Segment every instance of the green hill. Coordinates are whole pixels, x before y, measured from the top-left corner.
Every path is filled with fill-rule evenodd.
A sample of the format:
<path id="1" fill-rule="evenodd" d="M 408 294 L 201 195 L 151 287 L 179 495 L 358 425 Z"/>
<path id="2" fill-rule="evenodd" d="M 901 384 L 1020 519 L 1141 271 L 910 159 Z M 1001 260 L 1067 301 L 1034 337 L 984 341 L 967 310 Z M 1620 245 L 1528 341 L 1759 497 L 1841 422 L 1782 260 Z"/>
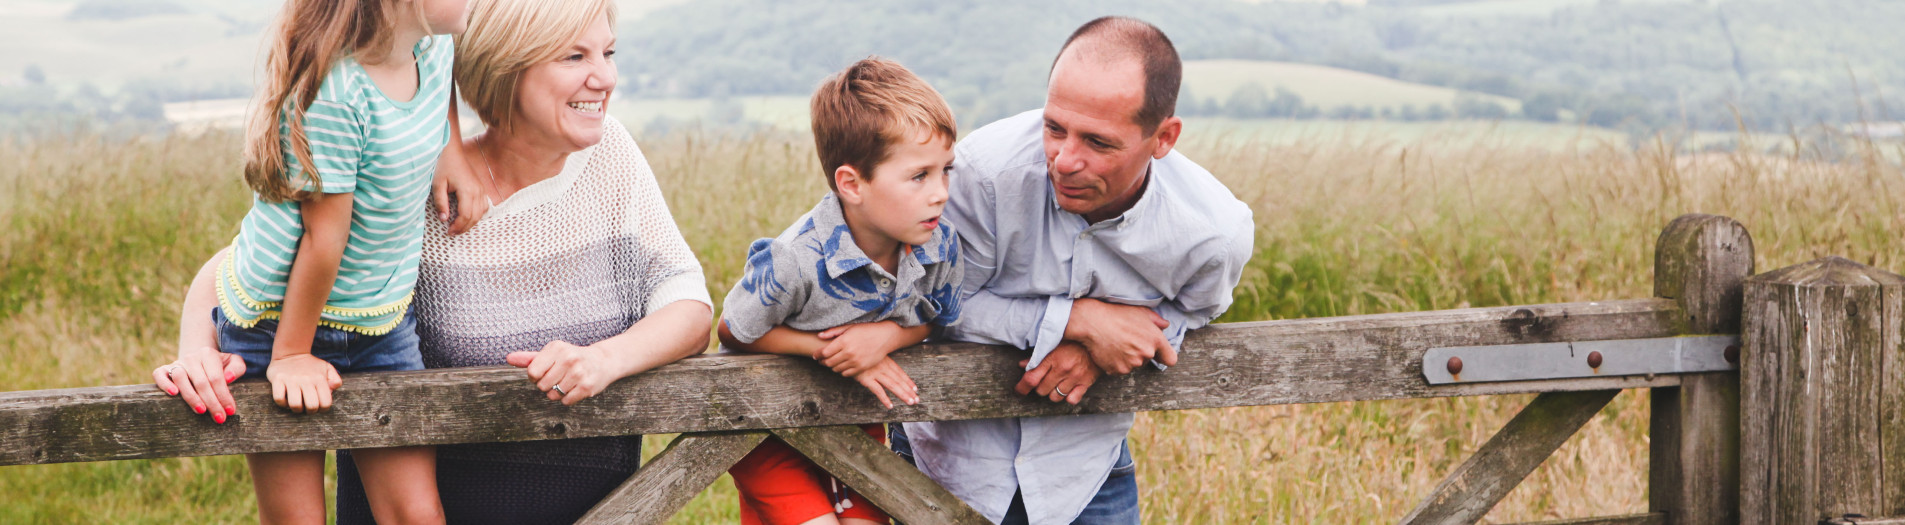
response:
<path id="1" fill-rule="evenodd" d="M 1199 99 L 1213 99 L 1220 104 L 1231 94 L 1248 83 L 1254 82 L 1273 91 L 1280 86 L 1300 95 L 1305 102 L 1326 110 L 1341 106 L 1398 108 L 1408 105 L 1424 108 L 1437 104 L 1452 107 L 1462 95 L 1502 105 L 1512 113 L 1520 111 L 1520 102 L 1512 98 L 1402 81 L 1361 72 L 1319 65 L 1283 62 L 1240 60 L 1195 60 L 1184 63 L 1186 92 Z"/>

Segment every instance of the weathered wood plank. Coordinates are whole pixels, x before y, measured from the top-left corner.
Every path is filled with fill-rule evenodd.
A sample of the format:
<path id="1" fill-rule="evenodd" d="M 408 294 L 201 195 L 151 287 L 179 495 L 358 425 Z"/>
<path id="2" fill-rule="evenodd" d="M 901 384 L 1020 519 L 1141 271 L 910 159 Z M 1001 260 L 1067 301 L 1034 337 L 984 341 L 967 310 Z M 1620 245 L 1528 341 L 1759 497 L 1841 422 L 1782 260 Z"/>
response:
<path id="1" fill-rule="evenodd" d="M 1573 435 L 1618 394 L 1617 390 L 1545 393 L 1538 396 L 1451 474 L 1401 522 L 1407 525 L 1473 524 L 1481 520 L 1496 504 Z"/>
<path id="2" fill-rule="evenodd" d="M 1819 521 L 1820 525 L 1905 525 L 1905 517 L 1890 517 L 1886 518 L 1876 517 L 1840 517 Z"/>
<path id="3" fill-rule="evenodd" d="M 579 520 L 577 524 L 644 524 L 665 522 L 714 481 L 731 466 L 755 448 L 768 434 L 763 431 L 686 434 L 679 436 L 662 452 L 645 464 L 632 476 Z"/>
<path id="4" fill-rule="evenodd" d="M 1884 502 L 1880 514 L 1890 516 L 1905 516 L 1905 286 L 1883 286 L 1877 313 L 1882 372 L 1880 376 L 1880 397 L 1881 412 L 1879 416 L 1881 445 L 1879 470 L 1882 474 L 1881 491 Z"/>
<path id="5" fill-rule="evenodd" d="M 218 426 L 149 385 L 0 393 L 0 465 L 452 443 L 512 441 L 593 436 L 714 431 L 885 422 L 1034 416 L 1432 397 L 1675 386 L 1680 378 L 1670 375 L 1432 386 L 1421 376 L 1419 359 L 1429 347 L 1664 337 L 1673 335 L 1679 308 L 1667 299 L 1643 299 L 1213 325 L 1188 335 L 1179 366 L 1101 380 L 1080 407 L 1013 395 L 1021 351 L 967 344 L 912 347 L 893 356 L 919 384 L 921 404 L 885 410 L 861 387 L 807 360 L 765 355 L 701 355 L 618 382 L 602 394 L 569 408 L 548 400 L 527 381 L 522 371 L 508 367 L 451 369 L 348 376 L 329 414 L 293 415 L 271 405 L 265 383 L 253 381 L 233 385 L 240 415 Z"/>
<path id="6" fill-rule="evenodd" d="M 1905 289 L 1905 278 L 1832 256 L 1748 279 L 1744 341 L 1748 358 L 1743 369 L 1742 524 L 1812 523 L 1826 517 L 1849 514 L 1888 515 L 1898 503 L 1888 499 L 1905 473 L 1893 472 L 1886 453 L 1901 446 L 1886 441 L 1905 437 L 1905 427 L 1887 401 L 1898 396 L 1884 391 L 1898 388 L 1897 371 L 1884 368 L 1900 360 L 1899 309 L 1893 295 Z"/>
<path id="7" fill-rule="evenodd" d="M 1553 520 L 1534 522 L 1524 522 L 1508 525 L 1665 525 L 1669 523 L 1668 514 L 1664 512 L 1651 512 L 1645 513 L 1614 516 Z"/>
<path id="8" fill-rule="evenodd" d="M 988 520 L 885 446 L 869 437 L 858 426 L 841 426 L 774 429 L 772 433 L 902 523 L 989 525 Z"/>
<path id="9" fill-rule="evenodd" d="M 1736 523 L 1739 510 L 1739 374 L 1730 372 L 1683 376 L 1680 387 L 1651 389 L 1649 502 L 1650 510 L 1667 514 L 1674 525 L 1718 525 Z M 1727 217 L 1690 213 L 1674 220 L 1663 232 L 1656 245 L 1655 295 L 1674 300 L 1681 306 L 1683 315 L 1676 319 L 1688 334 L 1739 333 L 1745 281 L 1754 268 L 1753 241 L 1743 225 Z"/>

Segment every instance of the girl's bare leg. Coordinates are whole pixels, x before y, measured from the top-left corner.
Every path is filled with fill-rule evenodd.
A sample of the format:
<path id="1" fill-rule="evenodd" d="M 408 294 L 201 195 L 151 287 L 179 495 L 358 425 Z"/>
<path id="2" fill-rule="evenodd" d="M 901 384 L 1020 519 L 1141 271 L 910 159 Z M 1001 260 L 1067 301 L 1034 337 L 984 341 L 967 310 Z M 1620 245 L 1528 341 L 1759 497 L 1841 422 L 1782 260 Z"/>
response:
<path id="1" fill-rule="evenodd" d="M 324 525 L 326 521 L 325 496 L 323 486 L 324 451 L 302 451 L 298 452 L 264 453 L 247 454 L 247 458 L 259 507 L 259 521 L 265 525 Z"/>
<path id="2" fill-rule="evenodd" d="M 363 483 L 373 515 L 378 523 L 388 525 L 428 525 L 443 524 L 445 520 L 436 483 L 435 447 L 420 446 L 351 450 L 352 455 Z"/>

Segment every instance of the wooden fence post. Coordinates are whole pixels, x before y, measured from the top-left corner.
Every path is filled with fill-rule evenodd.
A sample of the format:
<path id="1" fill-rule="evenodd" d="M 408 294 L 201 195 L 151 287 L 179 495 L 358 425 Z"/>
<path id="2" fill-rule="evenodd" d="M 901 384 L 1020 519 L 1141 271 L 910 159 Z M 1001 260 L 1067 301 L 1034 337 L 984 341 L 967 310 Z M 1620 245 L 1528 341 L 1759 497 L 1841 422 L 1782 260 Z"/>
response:
<path id="1" fill-rule="evenodd" d="M 1905 295 L 1905 278 L 1837 257 L 1830 257 L 1753 277 L 1747 281 L 1744 330 L 1741 524 L 1808 524 L 1850 513 L 1878 516 L 1905 516 L 1905 360 L 1905 348 L 1900 335 Z"/>
<path id="2" fill-rule="evenodd" d="M 1668 522 L 1674 525 L 1737 523 L 1739 484 L 1739 374 L 1725 372 L 1683 376 L 1681 386 L 1651 389 L 1649 510 L 1668 513 Z M 1743 284 L 1754 268 L 1754 247 L 1746 228 L 1732 218 L 1691 213 L 1673 220 L 1660 235 L 1656 246 L 1655 295 L 1676 301 L 1684 313 L 1675 323 L 1681 334 L 1740 333 Z"/>

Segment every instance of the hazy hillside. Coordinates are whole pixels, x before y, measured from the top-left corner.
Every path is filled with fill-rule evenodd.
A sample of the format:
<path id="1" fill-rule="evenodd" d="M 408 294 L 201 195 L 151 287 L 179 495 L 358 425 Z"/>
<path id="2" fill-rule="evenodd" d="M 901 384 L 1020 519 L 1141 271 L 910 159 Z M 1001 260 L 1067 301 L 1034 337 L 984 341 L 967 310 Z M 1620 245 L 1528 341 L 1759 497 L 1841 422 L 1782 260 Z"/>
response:
<path id="1" fill-rule="evenodd" d="M 1527 102 L 1517 117 L 1554 122 L 1571 115 L 1586 123 L 1643 130 L 1682 125 L 1711 129 L 1732 127 L 1734 106 L 1743 109 L 1749 122 L 1765 130 L 1820 122 L 1841 123 L 1860 119 L 1854 78 L 1874 105 L 1879 94 L 1905 90 L 1905 66 L 1893 54 L 1905 46 L 1905 3 L 1876 0 L 1730 0 L 1726 1 L 1516 0 L 1461 2 L 1396 0 L 1363 6 L 1339 3 L 1184 0 L 1167 5 L 1129 0 L 1027 2 L 979 0 L 954 4 L 922 1 L 842 0 L 823 2 L 714 0 L 669 6 L 627 25 L 622 35 L 632 51 L 622 55 L 628 93 L 646 97 L 717 97 L 731 95 L 804 93 L 824 75 L 859 57 L 876 53 L 901 60 L 939 85 L 962 113 L 984 120 L 1037 104 L 1046 67 L 1066 34 L 1080 22 L 1103 14 L 1127 14 L 1153 21 L 1173 36 L 1186 59 L 1246 59 L 1331 65 L 1406 81 L 1483 92 Z M 1231 93 L 1198 93 L 1198 97 L 1224 99 Z"/>

